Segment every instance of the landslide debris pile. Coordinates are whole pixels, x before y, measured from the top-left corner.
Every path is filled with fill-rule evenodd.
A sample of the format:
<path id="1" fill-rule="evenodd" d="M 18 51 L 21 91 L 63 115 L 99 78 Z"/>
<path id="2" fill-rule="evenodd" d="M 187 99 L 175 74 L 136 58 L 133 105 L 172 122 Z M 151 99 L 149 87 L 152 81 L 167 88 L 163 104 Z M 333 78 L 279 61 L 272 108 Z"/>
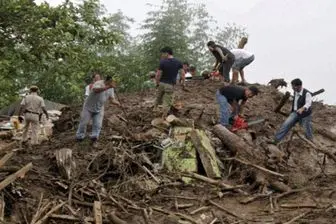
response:
<path id="1" fill-rule="evenodd" d="M 0 217 L 8 223 L 154 223 L 292 223 L 299 219 L 303 223 L 332 223 L 335 218 L 335 189 L 336 185 L 335 158 L 335 130 L 336 108 L 314 101 L 313 124 L 315 128 L 315 143 L 304 140 L 301 128 L 295 128 L 282 143 L 276 146 L 267 143 L 285 119 L 283 115 L 273 112 L 284 94 L 271 86 L 258 85 L 262 93 L 248 102 L 244 114 L 246 118 L 266 118 L 265 122 L 233 134 L 221 126 L 216 125 L 218 114 L 215 99 L 215 92 L 222 84 L 209 80 L 195 80 L 188 83 L 186 89 L 177 87 L 174 115 L 164 121 L 152 108 L 155 96 L 155 90 L 120 95 L 123 108 L 106 107 L 104 125 L 98 148 L 92 148 L 89 141 L 79 143 L 75 142 L 74 117 L 78 119 L 79 107 L 63 114 L 73 120 L 67 122 L 67 117 L 59 118 L 63 123 L 51 139 L 30 150 L 24 148 L 17 150 L 16 146 L 9 142 L 1 142 L 12 146 L 1 152 L 2 156 L 10 157 L 5 164 L 1 162 L 0 171 L 2 180 L 14 173 L 26 164 L 33 163 L 32 168 L 25 175 L 21 174 L 15 176 L 20 179 L 1 189 L 2 197 L 0 205 L 4 210 Z M 282 108 L 282 112 L 288 112 L 290 108 L 290 101 Z"/>

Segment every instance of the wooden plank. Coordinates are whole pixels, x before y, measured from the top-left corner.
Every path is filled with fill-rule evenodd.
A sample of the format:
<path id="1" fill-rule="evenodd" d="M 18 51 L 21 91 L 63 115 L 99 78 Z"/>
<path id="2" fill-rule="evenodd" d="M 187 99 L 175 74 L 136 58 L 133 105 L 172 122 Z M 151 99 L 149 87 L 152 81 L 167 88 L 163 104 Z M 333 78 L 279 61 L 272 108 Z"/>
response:
<path id="1" fill-rule="evenodd" d="M 219 168 L 217 162 L 216 155 L 215 151 L 210 142 L 204 131 L 198 130 L 193 130 L 190 135 L 192 142 L 198 153 L 203 166 L 206 173 L 208 177 L 213 178 L 219 178 L 221 177 Z"/>
<path id="2" fill-rule="evenodd" d="M 9 153 L 8 153 L 4 156 L 1 158 L 0 163 L 0 169 L 3 165 L 4 167 L 4 165 L 14 154 L 15 153 L 11 152 Z"/>
<path id="3" fill-rule="evenodd" d="M 14 141 L 5 145 L 0 148 L 0 151 L 6 151 L 14 147 L 15 145 L 16 147 L 16 142 Z"/>
<path id="4" fill-rule="evenodd" d="M 94 201 L 93 211 L 94 215 L 95 224 L 102 224 L 102 206 L 100 201 Z"/>
<path id="5" fill-rule="evenodd" d="M 26 173 L 34 166 L 32 165 L 34 164 L 30 163 L 28 164 L 19 170 L 15 173 L 10 175 L 4 180 L 0 183 L 0 191 L 20 177 L 23 178 Z"/>

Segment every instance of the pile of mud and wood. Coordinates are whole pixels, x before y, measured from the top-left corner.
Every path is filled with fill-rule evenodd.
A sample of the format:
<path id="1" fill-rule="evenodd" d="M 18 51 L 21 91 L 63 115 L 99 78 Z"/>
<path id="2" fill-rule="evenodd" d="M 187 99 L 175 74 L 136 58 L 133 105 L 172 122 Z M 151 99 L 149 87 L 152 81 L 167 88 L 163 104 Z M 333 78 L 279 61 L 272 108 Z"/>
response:
<path id="1" fill-rule="evenodd" d="M 303 131 L 298 125 L 289 133 L 286 139 L 276 146 L 268 143 L 284 120 L 291 107 L 291 93 L 281 93 L 277 88 L 284 85 L 284 80 L 272 81 L 268 86 L 258 85 L 262 93 L 248 101 L 244 113 L 245 118 L 264 118 L 265 122 L 234 133 L 218 124 L 218 110 L 215 99 L 215 93 L 223 84 L 210 80 L 193 80 L 188 82 L 186 88 L 177 87 L 174 114 L 163 119 L 153 108 L 155 90 L 119 95 L 122 107 L 106 106 L 104 124 L 98 147 L 94 149 L 88 140 L 79 143 L 75 141 L 75 131 L 81 107 L 65 109 L 57 124 L 52 137 L 38 146 L 29 149 L 5 136 L 1 142 L 0 177 L 0 220 L 5 223 L 113 223 L 117 224 L 206 223 L 333 223 L 336 217 L 336 166 L 335 132 L 336 108 L 317 101 L 313 103 L 313 124 L 315 132 L 314 143 L 305 139 Z"/>

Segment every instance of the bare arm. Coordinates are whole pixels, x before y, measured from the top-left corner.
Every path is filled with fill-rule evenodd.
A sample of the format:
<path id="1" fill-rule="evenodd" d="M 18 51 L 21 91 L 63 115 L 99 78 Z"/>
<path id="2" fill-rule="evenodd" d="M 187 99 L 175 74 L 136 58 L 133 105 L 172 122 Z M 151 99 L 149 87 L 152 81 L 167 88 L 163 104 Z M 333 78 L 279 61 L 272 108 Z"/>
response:
<path id="1" fill-rule="evenodd" d="M 44 114 L 45 114 L 47 119 L 49 119 L 49 116 L 47 111 L 44 106 L 43 108 L 42 106 L 42 110 Z"/>

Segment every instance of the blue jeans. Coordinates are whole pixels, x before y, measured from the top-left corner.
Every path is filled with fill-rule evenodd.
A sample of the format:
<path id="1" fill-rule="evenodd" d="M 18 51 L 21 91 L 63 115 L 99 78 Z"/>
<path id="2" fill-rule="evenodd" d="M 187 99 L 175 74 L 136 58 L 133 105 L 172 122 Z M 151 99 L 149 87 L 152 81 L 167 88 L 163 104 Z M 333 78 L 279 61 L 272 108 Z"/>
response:
<path id="1" fill-rule="evenodd" d="M 79 139 L 83 139 L 85 138 L 87 126 L 90 120 L 92 119 L 92 133 L 90 137 L 92 139 L 98 139 L 101 130 L 104 113 L 104 109 L 103 109 L 99 112 L 93 113 L 95 112 L 91 112 L 84 107 L 82 112 L 81 117 L 80 123 L 78 127 L 78 129 L 76 133 L 76 138 Z"/>
<path id="2" fill-rule="evenodd" d="M 282 125 L 277 133 L 276 132 L 275 138 L 277 141 L 281 141 L 295 124 L 298 122 L 302 125 L 305 131 L 305 135 L 307 139 L 312 140 L 313 138 L 313 134 L 311 122 L 312 118 L 311 115 L 307 116 L 308 117 L 300 118 L 299 116 L 296 112 L 292 112 L 286 120 Z"/>
<path id="3" fill-rule="evenodd" d="M 230 126 L 229 125 L 229 120 L 231 116 L 231 107 L 227 100 L 225 96 L 222 95 L 218 89 L 216 93 L 216 98 L 220 108 L 220 124 L 226 127 Z"/>

